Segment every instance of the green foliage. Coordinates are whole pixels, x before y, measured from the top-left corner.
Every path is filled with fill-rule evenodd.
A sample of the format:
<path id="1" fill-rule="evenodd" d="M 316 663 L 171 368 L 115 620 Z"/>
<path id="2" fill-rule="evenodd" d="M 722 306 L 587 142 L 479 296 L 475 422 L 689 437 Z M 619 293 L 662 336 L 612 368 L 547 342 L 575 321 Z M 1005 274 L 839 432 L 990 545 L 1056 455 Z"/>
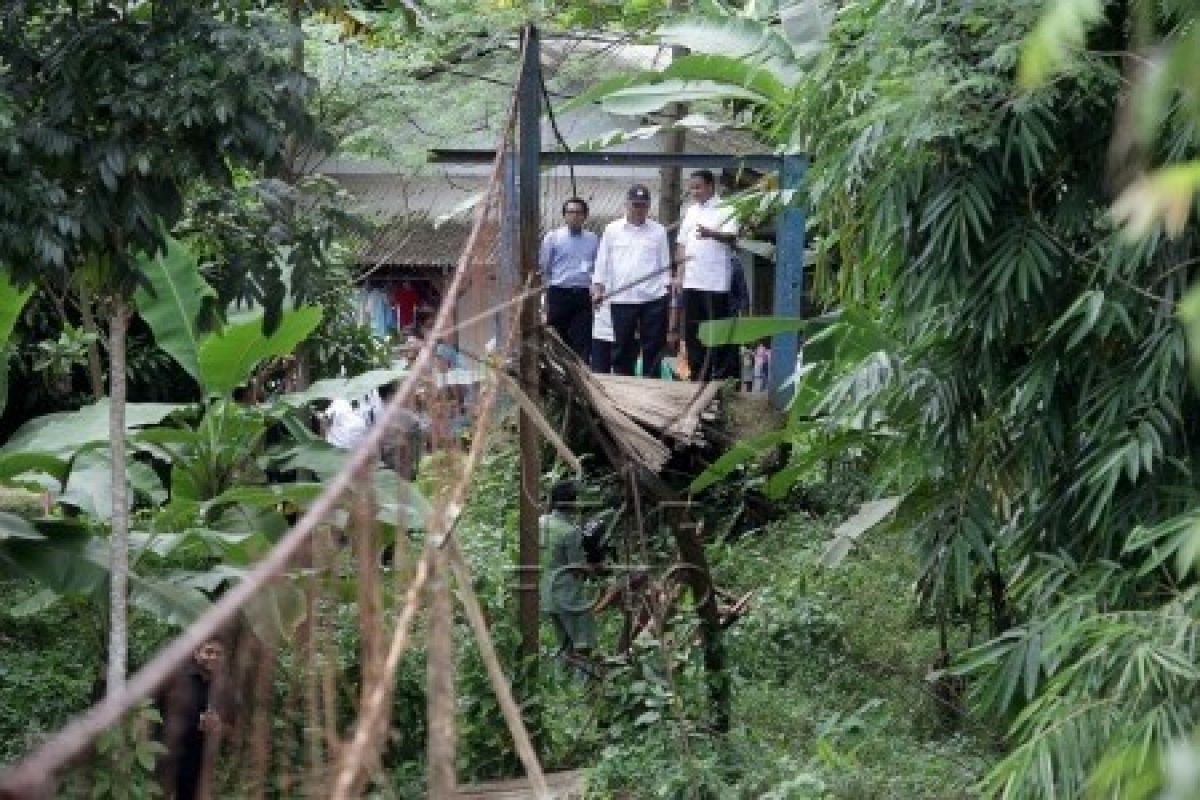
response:
<path id="1" fill-rule="evenodd" d="M 1084 46 L 1088 31 L 1102 22 L 1104 0 L 1059 0 L 1048 6 L 1040 21 L 1024 43 L 1018 75 L 1019 84 L 1027 88 L 1041 87 L 1054 73 L 1062 70 Z"/>
<path id="2" fill-rule="evenodd" d="M 1142 239 L 1156 231 L 1161 223 L 1170 236 L 1179 237 L 1193 215 L 1194 198 L 1200 190 L 1200 163 L 1194 160 L 1184 163 L 1172 163 L 1188 158 L 1191 130 L 1200 120 L 1200 107 L 1189 88 L 1200 60 L 1200 34 L 1196 27 L 1196 8 L 1188 3 L 1171 0 L 1159 4 L 1139 3 L 1127 12 L 1130 27 L 1129 46 L 1133 56 L 1124 70 L 1133 87 L 1120 119 L 1114 142 L 1113 156 L 1129 161 L 1118 168 L 1133 177 L 1112 207 L 1113 216 L 1131 238 Z M 1022 87 L 1035 88 L 1075 65 L 1084 56 L 1087 34 L 1102 24 L 1108 4 L 1099 0 L 1065 0 L 1048 4 L 1038 25 L 1024 44 L 1018 77 Z"/>
<path id="3" fill-rule="evenodd" d="M 713 100 L 743 100 L 760 103 L 764 98 L 756 92 L 708 80 L 692 80 L 688 81 L 669 79 L 651 84 L 626 88 L 605 96 L 603 106 L 607 112 L 624 115 L 641 115 L 661 110 L 667 104 L 677 102 L 691 102 Z"/>
<path id="4" fill-rule="evenodd" d="M 794 88 L 812 66 L 815 57 L 824 47 L 832 15 L 820 0 L 803 0 L 791 3 L 749 3 L 737 10 L 719 3 L 705 4 L 694 13 L 670 16 L 656 33 L 663 43 L 688 47 L 692 54 L 678 59 L 662 70 L 600 83 L 588 89 L 587 98 L 599 100 L 607 111 L 619 114 L 640 115 L 658 110 L 670 103 L 697 103 L 702 106 L 753 109 L 754 124 L 766 129 L 776 129 L 793 124 Z"/>
<path id="5" fill-rule="evenodd" d="M 839 9 L 821 57 L 798 81 L 784 106 L 759 101 L 760 128 L 776 146 L 802 148 L 812 155 L 808 200 L 818 252 L 816 294 L 849 317 L 808 342 L 789 418 L 790 463 L 768 483 L 779 492 L 839 448 L 871 470 L 875 493 L 903 496 L 889 528 L 913 533 L 921 570 L 916 585 L 920 609 L 938 619 L 944 651 L 952 649 L 956 621 L 974 630 L 981 613 L 996 639 L 971 652 L 963 667 L 980 707 L 1012 723 L 1014 748 L 982 785 L 1012 798 L 1075 795 L 1101 763 L 1148 763 L 1170 739 L 1186 732 L 1198 710 L 1184 664 L 1191 654 L 1162 649 L 1184 637 L 1195 577 L 1169 573 L 1169 559 L 1192 568 L 1191 510 L 1200 498 L 1194 490 L 1197 398 L 1185 372 L 1185 335 L 1173 311 L 1194 277 L 1198 239 L 1192 195 L 1199 142 L 1177 64 L 1194 64 L 1195 8 L 1186 4 L 1113 4 L 1020 0 L 995 13 L 988 5 L 864 2 Z M 1154 97 L 1140 109 L 1124 110 L 1120 94 L 1130 62 L 1114 54 L 1145 50 L 1161 40 L 1161 55 L 1134 79 Z M 1113 211 L 1126 230 L 1117 229 L 1107 209 L 1126 157 L 1161 170 L 1133 183 Z M 762 452 L 751 444 L 718 463 L 701 484 Z M 769 62 L 775 51 L 766 39 L 745 61 Z M 1109 770 L 1107 786 L 1132 787 L 1134 776 Z M 741 48 L 736 31 L 702 49 Z M 1019 66 L 1032 91 L 1014 88 Z M 1171 242 L 1154 227 L 1164 217 Z"/>
<path id="6" fill-rule="evenodd" d="M 278 325 L 270 335 L 263 335 L 264 320 L 253 318 L 247 321 L 226 326 L 220 333 L 209 336 L 202 343 L 198 352 L 199 368 L 204 387 L 210 393 L 227 394 L 248 381 L 257 366 L 265 359 L 289 354 L 318 326 L 322 316 L 321 308 L 308 307 L 294 311 L 284 312 L 281 316 Z"/>
<path id="7" fill-rule="evenodd" d="M 602 746 L 588 775 L 589 797 L 698 797 L 855 798 L 958 798 L 971 795 L 968 786 L 990 760 L 983 739 L 942 722 L 941 704 L 928 692 L 924 673 L 937 657 L 937 631 L 894 600 L 911 583 L 918 566 L 910 548 L 895 533 L 866 541 L 858 557 L 834 572 L 816 564 L 832 523 L 797 512 L 755 537 L 731 546 L 709 548 L 718 584 L 736 594 L 755 589 L 747 614 L 727 630 L 735 701 L 733 729 L 723 737 L 711 737 L 671 710 L 660 720 L 643 728 L 621 729 Z M 652 694 L 651 686 L 626 685 L 605 690 L 605 699 Z M 701 673 L 685 667 L 675 675 L 676 690 L 686 696 Z M 651 650 L 646 654 L 651 665 L 663 663 Z M 636 672 L 611 679 L 644 679 Z"/>
<path id="8" fill-rule="evenodd" d="M 68 322 L 64 322 L 62 332 L 56 340 L 45 340 L 37 342 L 34 347 L 33 369 L 41 374 L 48 387 L 55 388 L 70 380 L 72 369 L 86 364 L 89 348 L 97 343 L 98 337 L 72 325 Z"/>
<path id="9" fill-rule="evenodd" d="M 21 285 L 48 274 L 75 270 L 89 254 L 101 258 L 111 285 L 130 288 L 139 279 L 129 254 L 158 252 L 165 234 L 183 216 L 185 192 L 196 182 L 229 183 L 232 166 L 272 164 L 281 156 L 285 133 L 304 134 L 312 128 L 302 105 L 310 88 L 305 78 L 289 69 L 282 56 L 283 35 L 264 18 L 229 12 L 234 9 L 163 0 L 152 5 L 153 13 L 127 13 L 122 3 L 96 3 L 83 15 L 66 3 L 28 3 L 15 9 L 0 43 L 8 67 L 0 76 L 0 94 L 12 99 L 11 125 L 0 130 L 0 200 L 8 211 L 0 228 L 0 254 Z M 282 293 L 262 293 L 269 320 L 280 309 Z"/>
<path id="10" fill-rule="evenodd" d="M 837 359 L 815 401 L 802 401 L 830 431 L 864 426 L 881 434 L 871 454 L 881 490 L 905 493 L 893 524 L 914 533 L 922 562 L 918 597 L 944 623 L 984 608 L 996 638 L 963 657 L 978 707 L 1012 722 L 1013 752 L 987 777 L 984 790 L 1008 797 L 1074 796 L 1087 787 L 1091 770 L 1131 745 L 1142 760 L 1188 727 L 1197 710 L 1182 665 L 1189 655 L 1169 650 L 1184 629 L 1191 589 L 1161 571 L 1163 552 L 1127 547 L 1130 530 L 1157 531 L 1197 500 L 1188 478 L 1197 445 L 1190 419 L 1197 400 L 1184 373 L 1184 336 L 1171 311 L 1190 280 L 1190 264 L 1200 243 L 1189 229 L 1169 245 L 1159 236 L 1132 244 L 1113 228 L 1105 212 L 1109 146 L 1116 124 L 1118 62 L 1108 55 L 1079 59 L 1070 76 L 1013 100 L 1015 55 L 1040 17 L 1040 3 L 1011 3 L 1004 17 L 987 17 L 965 6 L 936 12 L 869 3 L 839 15 L 823 77 L 800 87 L 804 137 L 815 145 L 810 198 L 821 231 L 819 285 L 827 300 L 875 315 L 885 333 L 876 352 Z M 1119 10 L 1084 20 L 1080 4 L 1063 3 L 1027 47 L 1033 60 L 1057 23 L 1091 24 L 1094 49 L 1120 52 L 1133 23 Z M 1176 155 L 1185 158 L 1197 145 L 1189 141 Z M 1128 786 L 1129 774 L 1110 783 Z"/>
<path id="11" fill-rule="evenodd" d="M 309 363 L 313 380 L 333 379 L 348 375 L 359 376 L 369 372 L 392 367 L 392 352 L 387 342 L 374 334 L 370 327 L 359 321 L 355 292 L 348 283 L 322 295 L 320 301 L 323 312 L 321 323 L 301 346 L 299 352 Z"/>
<path id="12" fill-rule="evenodd" d="M 827 567 L 835 567 L 841 564 L 859 539 L 867 532 L 879 524 L 895 510 L 902 498 L 893 497 L 865 502 L 855 514 L 837 527 L 833 532 L 831 539 L 821 557 L 821 565 Z"/>
<path id="13" fill-rule="evenodd" d="M 202 274 L 216 294 L 216 305 L 223 309 L 238 306 L 262 307 L 269 330 L 276 324 L 278 310 L 303 304 L 319 305 L 328 312 L 353 307 L 349 291 L 352 279 L 344 238 L 369 236 L 372 230 L 363 220 L 346 210 L 351 198 L 329 179 L 322 176 L 299 177 L 292 183 L 240 170 L 229 187 L 205 187 L 192 195 L 187 213 L 176 229 L 199 260 Z"/>
<path id="14" fill-rule="evenodd" d="M 18 318 L 25 305 L 32 293 L 32 288 L 20 290 L 13 285 L 7 270 L 3 270 L 2 280 L 0 280 L 0 412 L 3 412 L 8 400 L 8 363 L 9 341 Z"/>
<path id="15" fill-rule="evenodd" d="M 199 360 L 201 340 L 200 321 L 206 305 L 215 297 L 215 293 L 200 275 L 191 252 L 176 240 L 168 238 L 164 250 L 151 257 L 139 258 L 139 268 L 148 285 L 138 289 L 135 299 L 139 313 L 153 331 L 157 345 L 165 351 L 190 375 L 199 382 L 201 378 Z"/>
<path id="16" fill-rule="evenodd" d="M 154 291 L 139 292 L 138 301 L 156 336 L 213 395 L 197 407 L 131 403 L 126 410 L 131 442 L 140 457 L 127 463 L 131 505 L 136 514 L 132 559 L 134 567 L 154 566 L 154 571 L 137 570 L 130 576 L 131 604 L 170 625 L 187 625 L 208 606 L 208 594 L 264 553 L 286 528 L 282 510 L 303 508 L 319 494 L 320 484 L 271 482 L 267 473 L 284 465 L 291 469 L 312 467 L 311 460 L 297 456 L 298 449 L 317 447 L 287 403 L 266 409 L 232 402 L 232 390 L 247 381 L 264 359 L 291 353 L 319 322 L 321 311 L 312 307 L 284 313 L 274 333 L 266 335 L 259 315 L 200 337 L 196 326 L 211 293 L 190 250 L 174 240 L 163 258 L 147 262 Z M 82 597 L 102 606 L 108 584 L 108 563 L 101 535 L 112 514 L 111 456 L 107 447 L 108 402 L 104 401 L 75 412 L 48 415 L 23 425 L 0 452 L 0 479 L 10 482 L 48 479 L 62 487 L 57 503 L 80 514 L 88 524 L 41 518 L 11 529 L 0 552 L 0 574 L 34 579 L 54 597 Z M 265 639 L 287 635 L 298 619 L 295 587 L 286 583 L 260 596 L 246 612 L 248 621 Z M 385 497 L 399 497 L 395 473 L 381 470 L 376 479 Z M 294 435 L 279 448 L 267 448 L 268 435 L 281 428 Z M 380 507 L 381 518 L 393 523 L 399 510 L 394 502 Z M 201 571 L 180 568 L 179 558 L 199 559 Z M 173 414 L 172 425 L 149 428 Z M 416 524 L 423 512 L 413 511 Z"/>
<path id="17" fill-rule="evenodd" d="M 75 452 L 84 446 L 108 440 L 109 401 L 105 399 L 73 412 L 59 412 L 34 419 L 24 425 L 12 435 L 0 450 L 0 454 L 14 456 L 20 454 L 39 454 L 62 457 Z M 128 405 L 126 414 L 127 429 L 156 424 L 180 409 L 180 405 L 168 404 L 146 403 Z"/>
<path id="18" fill-rule="evenodd" d="M 32 582 L 0 581 L 0 589 L 6 608 L 0 619 L 0 763 L 10 764 L 43 736 L 89 703 L 98 667 L 99 640 L 90 615 L 76 602 L 65 602 L 42 608 L 33 613 L 19 616 L 12 611 L 26 605 L 37 592 Z"/>
<path id="19" fill-rule="evenodd" d="M 752 343 L 778 334 L 800 331 L 810 326 L 812 322 L 792 317 L 741 317 L 730 319 L 707 321 L 700 324 L 700 339 L 703 344 L 710 347 L 726 344 L 743 344 Z"/>
<path id="20" fill-rule="evenodd" d="M 161 713 L 148 703 L 144 703 L 129 714 L 123 723 L 105 732 L 97 739 L 96 748 L 98 760 L 89 777 L 90 797 L 98 799 L 140 800 L 163 796 L 163 791 L 154 770 L 157 759 L 167 752 L 165 746 L 152 738 L 154 726 L 162 723 Z"/>

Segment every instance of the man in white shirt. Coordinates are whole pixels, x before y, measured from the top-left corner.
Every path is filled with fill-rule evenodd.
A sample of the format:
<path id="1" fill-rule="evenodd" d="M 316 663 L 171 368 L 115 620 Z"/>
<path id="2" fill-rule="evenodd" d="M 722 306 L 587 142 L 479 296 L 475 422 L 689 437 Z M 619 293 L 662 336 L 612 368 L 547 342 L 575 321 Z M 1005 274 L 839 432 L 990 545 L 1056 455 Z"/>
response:
<path id="1" fill-rule="evenodd" d="M 592 294 L 594 303 L 610 300 L 614 341 L 613 372 L 631 376 L 640 353 L 643 376 L 659 376 L 668 323 L 668 297 L 671 263 L 670 246 L 665 229 L 658 222 L 648 219 L 650 192 L 644 185 L 636 184 L 628 190 L 625 217 L 614 221 L 606 227 L 599 246 L 593 279 Z"/>
<path id="2" fill-rule="evenodd" d="M 544 285 L 548 287 L 545 295 L 547 323 L 556 331 L 561 339 L 586 363 L 588 359 L 592 321 L 592 306 L 589 295 L 593 268 L 599 242 L 597 235 L 583 228 L 588 216 L 588 204 L 579 197 L 573 197 L 564 203 L 562 209 L 565 225 L 546 234 L 541 245 L 539 260 Z"/>
<path id="3" fill-rule="evenodd" d="M 693 380 L 719 380 L 733 376 L 732 365 L 724 347 L 705 348 L 699 340 L 699 327 L 702 322 L 731 317 L 730 292 L 733 249 L 738 229 L 730 209 L 721 206 L 713 173 L 705 169 L 691 173 L 689 191 L 695 203 L 688 208 L 680 225 L 677 246 L 677 258 L 681 264 L 679 282 L 682 287 L 685 322 L 685 339 L 689 369 Z"/>

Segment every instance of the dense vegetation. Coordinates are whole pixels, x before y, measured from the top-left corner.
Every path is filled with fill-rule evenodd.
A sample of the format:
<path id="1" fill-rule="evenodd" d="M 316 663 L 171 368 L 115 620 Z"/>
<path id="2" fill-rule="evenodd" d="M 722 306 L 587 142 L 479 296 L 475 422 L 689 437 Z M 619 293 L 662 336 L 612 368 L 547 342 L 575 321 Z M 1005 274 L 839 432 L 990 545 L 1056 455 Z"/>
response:
<path id="1" fill-rule="evenodd" d="M 1170 741 L 1187 736 L 1196 724 L 1195 587 L 1192 580 L 1196 394 L 1185 367 L 1185 332 L 1175 313 L 1194 277 L 1197 246 L 1192 194 L 1178 181 L 1156 201 L 1164 176 L 1140 177 L 1144 168 L 1183 168 L 1198 154 L 1193 104 L 1176 71 L 1190 59 L 1194 11 L 1184 4 L 1056 3 L 1027 44 L 1043 9 L 1040 2 L 1010 2 L 988 14 L 978 5 L 866 3 L 843 8 L 831 26 L 827 51 L 788 97 L 759 104 L 766 135 L 813 154 L 810 199 L 819 251 L 818 290 L 841 319 L 824 333 L 802 378 L 790 425 L 797 471 L 825 453 L 852 451 L 868 454 L 879 494 L 900 498 L 892 526 L 911 532 L 922 554 L 916 602 L 938 619 L 950 672 L 968 677 L 973 710 L 1010 721 L 1010 751 L 988 775 L 984 791 L 1009 797 L 1140 796 L 1155 790 L 1145 772 Z M 1024 92 L 1015 83 L 1024 47 L 1024 77 L 1030 84 L 1065 66 L 1062 77 Z M 955 653 L 951 628 L 966 629 L 968 645 L 986 627 L 988 641 Z M 1123 232 L 1107 209 L 1126 187 L 1117 211 L 1137 224 Z M 1161 42 L 1165 48 L 1148 66 L 1137 60 Z M 1171 208 L 1167 233 L 1155 223 L 1163 207 Z"/>
<path id="2" fill-rule="evenodd" d="M 1185 28 L 1191 12 L 1114 4 L 1096 21 L 1087 43 L 1100 54 L 1080 61 L 1068 75 L 1030 94 L 1016 93 L 1011 82 L 1017 54 L 1042 4 L 1008 2 L 1005 14 L 985 18 L 968 7 L 938 15 L 895 9 L 842 18 L 822 83 L 804 96 L 805 119 L 817 121 L 806 134 L 816 153 L 813 203 L 822 210 L 828 296 L 871 315 L 876 339 L 865 356 L 842 363 L 815 411 L 879 454 L 881 491 L 902 494 L 896 522 L 913 532 L 924 556 L 918 595 L 941 619 L 971 626 L 985 612 L 993 639 L 962 655 L 954 671 L 969 677 L 974 709 L 1010 720 L 1011 751 L 988 776 L 987 789 L 1011 798 L 1145 793 L 1142 770 L 1169 741 L 1187 735 L 1196 724 L 1195 592 L 1187 556 L 1193 535 L 1196 394 L 1186 371 L 1184 333 L 1174 311 L 1195 276 L 1196 227 L 1186 224 L 1171 240 L 1159 229 L 1133 240 L 1113 224 L 1106 207 L 1141 164 L 1122 162 L 1123 125 L 1120 91 L 1130 52 Z M 1149 165 L 1181 162 L 1197 154 L 1194 123 L 1178 109 L 1161 135 L 1141 144 Z M 856 76 L 849 86 L 830 77 Z M 871 112 L 855 113 L 867 97 Z"/>
<path id="3" fill-rule="evenodd" d="M 705 729 L 702 673 L 685 614 L 595 686 L 546 669 L 526 688 L 529 719 L 548 766 L 594 765 L 589 784 L 598 797 L 652 786 L 657 797 L 1185 797 L 1199 715 L 1197 393 L 1188 368 L 1190 324 L 1200 323 L 1200 300 L 1187 299 L 1200 257 L 1193 192 L 1200 183 L 1200 105 L 1194 89 L 1200 22 L 1189 1 L 999 0 L 981 3 L 796 1 L 670 9 L 657 3 L 565 4 L 546 13 L 546 24 L 636 29 L 654 23 L 658 41 L 694 49 L 662 71 L 601 82 L 579 99 L 642 118 L 683 99 L 704 119 L 752 128 L 766 145 L 811 156 L 806 198 L 781 197 L 769 178 L 736 200 L 746 220 L 761 220 L 785 202 L 807 202 L 817 254 L 814 295 L 830 314 L 803 327 L 809 343 L 784 428 L 746 442 L 692 485 L 713 508 L 753 487 L 776 499 L 784 519 L 746 537 L 709 546 L 718 583 L 736 592 L 758 590 L 751 612 L 729 631 L 736 724 L 723 736 Z M 71 413 L 34 421 L 0 448 L 0 480 L 19 489 L 0 522 L 1 762 L 101 694 L 103 664 L 124 671 L 114 607 L 131 602 L 130 662 L 138 663 L 209 604 L 208 592 L 258 558 L 288 525 L 279 503 L 301 508 L 320 487 L 290 479 L 299 467 L 327 479 L 339 464 L 297 417 L 295 398 L 256 408 L 233 403 L 233 392 L 277 357 L 298 353 L 328 370 L 380 367 L 383 354 L 351 319 L 341 237 L 359 230 L 335 189 L 300 179 L 302 153 L 332 145 L 412 164 L 411 144 L 389 135 L 388 114 L 419 115 L 434 102 L 446 64 L 497 59 L 524 9 L 443 2 L 434 10 L 329 8 L 309 21 L 316 86 L 294 56 L 284 7 L 164 2 L 139 4 L 25 2 L 6 9 L 0 36 L 0 342 L 22 383 L 38 375 L 37 390 L 14 404 L 8 428 L 49 407 Z M 515 500 L 511 451 L 497 451 L 475 489 L 461 532 L 500 642 L 512 649 L 513 596 L 506 590 Z M 516 771 L 480 662 L 469 654 L 462 673 L 461 775 L 482 778 Z M 385 771 L 403 791 L 420 791 L 424 714 L 422 672 L 407 662 L 400 673 Z M 338 616 L 338 663 L 349 678 L 362 675 L 350 603 Z M 125 424 L 142 426 L 129 467 L 130 503 L 105 482 L 125 469 Z M 862 500 L 876 501 L 835 537 L 829 531 Z M 50 485 L 58 494 L 49 516 L 32 493 Z M 458 125 L 454 109 L 440 108 L 434 134 Z M 839 487 L 816 518 L 799 507 Z M 360 59 L 349 73 L 336 66 L 341 47 Z M 464 106 L 483 99 L 477 87 L 457 87 Z M 110 588 L 130 556 L 129 590 Z M 256 307 L 249 322 L 233 313 L 238 302 Z M 784 443 L 787 460 L 757 458 Z"/>

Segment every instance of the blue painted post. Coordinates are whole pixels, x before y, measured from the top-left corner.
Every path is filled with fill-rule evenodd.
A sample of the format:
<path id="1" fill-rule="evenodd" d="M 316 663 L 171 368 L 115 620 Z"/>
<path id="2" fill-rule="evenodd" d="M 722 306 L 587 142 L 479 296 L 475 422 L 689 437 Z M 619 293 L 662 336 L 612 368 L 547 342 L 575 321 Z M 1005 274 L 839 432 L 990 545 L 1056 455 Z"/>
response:
<path id="1" fill-rule="evenodd" d="M 779 186 L 787 199 L 777 221 L 776 263 L 773 312 L 775 316 L 800 316 L 804 289 L 805 237 L 806 220 L 801 191 L 807 167 L 807 158 L 796 155 L 786 155 L 781 158 Z M 772 404 L 779 409 L 784 408 L 792 396 L 792 386 L 783 387 L 795 372 L 798 355 L 798 333 L 777 334 L 772 338 L 769 383 Z"/>

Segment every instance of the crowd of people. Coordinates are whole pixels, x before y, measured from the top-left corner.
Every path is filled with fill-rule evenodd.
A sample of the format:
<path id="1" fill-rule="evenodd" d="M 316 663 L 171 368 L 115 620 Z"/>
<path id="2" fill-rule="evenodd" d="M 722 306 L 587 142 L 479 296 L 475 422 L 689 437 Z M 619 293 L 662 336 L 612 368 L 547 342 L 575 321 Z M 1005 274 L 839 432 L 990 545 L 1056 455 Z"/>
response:
<path id="1" fill-rule="evenodd" d="M 703 322 L 737 317 L 749 311 L 749 296 L 744 271 L 735 250 L 739 230 L 730 208 L 721 202 L 713 172 L 700 169 L 690 175 L 688 187 L 692 201 L 679 226 L 673 248 L 666 228 L 649 216 L 651 197 L 648 187 L 636 183 L 627 191 L 624 216 L 608 224 L 600 236 L 585 228 L 590 208 L 582 198 L 570 198 L 562 207 L 564 225 L 547 233 L 542 242 L 539 259 L 545 291 L 546 324 L 595 372 L 704 381 L 735 379 L 744 391 L 764 391 L 770 364 L 769 344 L 764 341 L 751 348 L 734 345 L 706 346 L 699 333 Z"/>

